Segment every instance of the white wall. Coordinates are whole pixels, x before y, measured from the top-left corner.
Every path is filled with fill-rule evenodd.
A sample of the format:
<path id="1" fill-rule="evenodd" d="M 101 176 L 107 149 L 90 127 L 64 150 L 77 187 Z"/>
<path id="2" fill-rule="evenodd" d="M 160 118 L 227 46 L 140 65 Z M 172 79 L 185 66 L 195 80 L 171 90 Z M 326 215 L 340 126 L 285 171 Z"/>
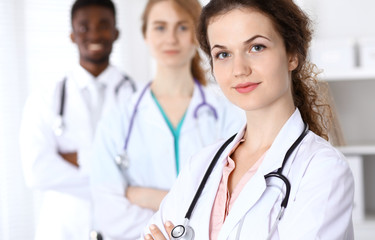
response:
<path id="1" fill-rule="evenodd" d="M 337 38 L 344 37 L 342 38 L 350 37 L 357 38 L 375 36 L 375 28 L 370 26 L 375 22 L 375 16 L 374 12 L 375 8 L 375 1 L 371 0 L 300 0 L 307 8 L 307 10 L 313 14 L 313 18 L 316 23 L 316 37 L 321 38 L 328 38 L 332 37 Z"/>

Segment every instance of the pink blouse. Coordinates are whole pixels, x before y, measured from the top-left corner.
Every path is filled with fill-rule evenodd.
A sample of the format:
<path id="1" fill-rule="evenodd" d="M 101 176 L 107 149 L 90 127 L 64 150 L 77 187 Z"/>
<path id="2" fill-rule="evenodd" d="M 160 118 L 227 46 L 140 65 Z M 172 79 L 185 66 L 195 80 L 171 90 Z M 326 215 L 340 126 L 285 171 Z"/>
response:
<path id="1" fill-rule="evenodd" d="M 218 236 L 220 230 L 230 210 L 241 191 L 246 184 L 252 177 L 256 172 L 262 162 L 264 158 L 264 153 L 255 163 L 244 175 L 239 182 L 230 196 L 228 189 L 228 180 L 229 176 L 236 166 L 234 161 L 229 157 L 245 139 L 241 139 L 241 141 L 235 145 L 228 156 L 226 164 L 223 169 L 223 173 L 215 199 L 212 210 L 211 214 L 210 225 L 210 240 L 216 240 Z"/>

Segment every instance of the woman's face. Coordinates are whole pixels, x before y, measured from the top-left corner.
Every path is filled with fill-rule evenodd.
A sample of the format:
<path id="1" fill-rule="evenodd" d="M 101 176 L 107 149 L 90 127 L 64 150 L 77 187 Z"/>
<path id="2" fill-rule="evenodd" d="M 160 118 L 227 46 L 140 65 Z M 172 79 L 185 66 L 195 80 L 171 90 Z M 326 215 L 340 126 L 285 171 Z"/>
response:
<path id="1" fill-rule="evenodd" d="M 282 37 L 276 30 L 271 20 L 265 15 L 250 8 L 246 9 L 234 9 L 225 14 L 214 17 L 209 23 L 208 28 L 208 38 L 210 44 L 214 75 L 223 92 L 229 100 L 246 111 L 252 111 L 270 108 L 287 106 L 290 107 L 293 102 L 291 90 L 291 71 L 296 68 L 298 62 L 296 56 L 290 56 L 286 51 Z"/>
<path id="2" fill-rule="evenodd" d="M 145 40 L 154 58 L 156 59 L 158 66 L 171 67 L 176 68 L 189 66 L 196 50 L 196 46 L 193 39 L 194 29 L 193 23 L 191 17 L 186 13 L 182 11 L 177 11 L 174 5 L 169 1 L 161 1 L 154 5 L 148 15 L 147 28 L 145 34 Z"/>

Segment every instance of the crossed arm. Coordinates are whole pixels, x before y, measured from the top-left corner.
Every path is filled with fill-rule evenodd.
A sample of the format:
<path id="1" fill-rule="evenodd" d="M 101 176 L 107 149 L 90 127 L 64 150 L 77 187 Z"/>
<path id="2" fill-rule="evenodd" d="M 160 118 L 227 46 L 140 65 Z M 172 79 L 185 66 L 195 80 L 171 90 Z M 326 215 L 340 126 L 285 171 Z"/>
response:
<path id="1" fill-rule="evenodd" d="M 139 187 L 129 186 L 127 189 L 126 193 L 126 197 L 131 203 L 139 206 L 144 208 L 148 208 L 154 211 L 158 211 L 161 202 L 165 196 L 168 192 L 169 191 L 160 190 L 152 188 L 143 187 Z"/>

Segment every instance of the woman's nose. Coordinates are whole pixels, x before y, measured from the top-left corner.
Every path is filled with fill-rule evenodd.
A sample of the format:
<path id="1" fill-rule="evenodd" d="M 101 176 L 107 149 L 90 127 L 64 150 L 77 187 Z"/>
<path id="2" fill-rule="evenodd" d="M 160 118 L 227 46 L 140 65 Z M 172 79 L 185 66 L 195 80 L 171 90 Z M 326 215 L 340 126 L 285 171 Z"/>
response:
<path id="1" fill-rule="evenodd" d="M 168 43 L 175 44 L 177 41 L 177 35 L 176 31 L 172 30 L 171 30 L 167 32 L 167 37 L 166 35 L 167 41 Z"/>
<path id="2" fill-rule="evenodd" d="M 247 76 L 251 74 L 251 68 L 250 64 L 248 60 L 245 56 L 241 54 L 237 54 L 233 59 L 233 74 L 236 78 L 237 77 Z"/>

